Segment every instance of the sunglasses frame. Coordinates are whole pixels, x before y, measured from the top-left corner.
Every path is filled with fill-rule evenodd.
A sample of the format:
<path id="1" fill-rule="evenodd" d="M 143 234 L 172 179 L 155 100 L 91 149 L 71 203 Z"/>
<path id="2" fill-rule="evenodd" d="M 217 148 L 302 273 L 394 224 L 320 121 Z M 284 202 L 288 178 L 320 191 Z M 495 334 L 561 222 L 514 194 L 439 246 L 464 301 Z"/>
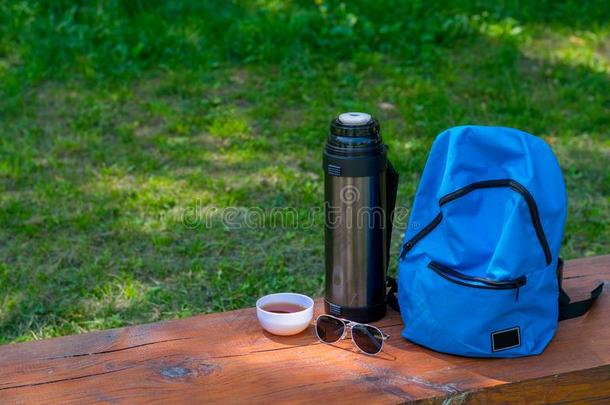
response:
<path id="1" fill-rule="evenodd" d="M 383 351 L 384 343 L 390 336 L 377 327 L 369 324 L 365 324 L 348 320 L 349 319 L 340 318 L 327 314 L 321 314 L 316 317 L 314 330 L 316 335 L 318 339 L 321 343 L 331 345 L 345 338 L 349 328 L 351 339 L 353 344 L 358 350 L 366 355 L 370 355 L 373 356 L 377 355 Z M 374 353 L 369 353 L 360 348 L 354 339 L 352 330 L 354 326 L 358 326 L 359 325 L 369 327 L 379 331 L 382 338 L 380 349 Z M 331 342 L 327 342 L 322 339 L 319 335 L 317 329 L 318 320 L 322 317 L 328 317 L 340 321 L 344 325 L 344 329 L 342 334 L 340 338 Z"/>

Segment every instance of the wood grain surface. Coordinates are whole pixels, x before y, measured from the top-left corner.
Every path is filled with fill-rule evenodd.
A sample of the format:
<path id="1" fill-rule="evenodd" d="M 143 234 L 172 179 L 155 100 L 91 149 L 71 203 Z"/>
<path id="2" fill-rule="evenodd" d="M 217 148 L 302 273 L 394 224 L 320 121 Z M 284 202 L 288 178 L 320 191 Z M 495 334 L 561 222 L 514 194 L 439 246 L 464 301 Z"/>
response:
<path id="1" fill-rule="evenodd" d="M 0 403 L 164 403 L 220 402 L 225 403 L 298 402 L 321 402 L 344 403 L 356 401 L 378 403 L 431 402 L 519 402 L 523 403 L 574 402 L 610 403 L 610 293 L 606 290 L 590 312 L 582 317 L 561 322 L 553 341 L 542 355 L 516 359 L 475 359 L 440 354 L 409 343 L 400 337 L 402 323 L 398 314 L 391 310 L 377 325 L 391 336 L 381 356 L 373 357 L 357 353 L 349 339 L 332 346 L 318 343 L 311 328 L 294 337 L 276 337 L 261 330 L 253 308 L 33 342 L 0 346 Z M 569 261 L 564 272 L 564 287 L 575 300 L 584 298 L 601 281 L 610 282 L 610 255 Z M 318 299 L 316 306 L 318 314 L 323 307 Z"/>

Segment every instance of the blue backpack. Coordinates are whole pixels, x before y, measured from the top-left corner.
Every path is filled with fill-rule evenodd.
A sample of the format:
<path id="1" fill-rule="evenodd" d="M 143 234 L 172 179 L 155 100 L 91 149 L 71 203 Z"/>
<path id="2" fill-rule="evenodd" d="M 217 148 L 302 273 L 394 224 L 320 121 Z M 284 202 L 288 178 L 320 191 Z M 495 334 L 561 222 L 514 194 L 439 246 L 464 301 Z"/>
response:
<path id="1" fill-rule="evenodd" d="M 566 218 L 567 199 L 561 169 L 549 146 L 540 138 L 515 129 L 499 127 L 462 126 L 449 129 L 439 135 L 433 144 L 415 197 L 398 264 L 397 303 L 394 288 L 388 298 L 390 306 L 399 307 L 405 326 L 402 335 L 408 340 L 437 351 L 473 357 L 517 357 L 541 353 L 552 339 L 559 320 L 580 316 L 588 310 L 602 290 L 602 284 L 595 289 L 588 300 L 570 304 L 569 299 L 559 287 L 561 261 L 558 256 Z"/>

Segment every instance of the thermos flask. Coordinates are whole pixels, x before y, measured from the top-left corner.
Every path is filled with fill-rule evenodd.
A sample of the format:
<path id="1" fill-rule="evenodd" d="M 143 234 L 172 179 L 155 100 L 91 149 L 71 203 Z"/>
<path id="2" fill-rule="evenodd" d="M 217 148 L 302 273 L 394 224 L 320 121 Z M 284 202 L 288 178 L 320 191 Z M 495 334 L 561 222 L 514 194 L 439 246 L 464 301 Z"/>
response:
<path id="1" fill-rule="evenodd" d="M 359 322 L 370 322 L 382 318 L 386 311 L 386 272 L 388 265 L 393 212 L 396 200 L 398 175 L 387 158 L 387 147 L 382 140 L 378 121 L 366 113 L 349 112 L 340 115 L 332 121 L 323 156 L 325 207 L 325 309 L 327 313 Z"/>

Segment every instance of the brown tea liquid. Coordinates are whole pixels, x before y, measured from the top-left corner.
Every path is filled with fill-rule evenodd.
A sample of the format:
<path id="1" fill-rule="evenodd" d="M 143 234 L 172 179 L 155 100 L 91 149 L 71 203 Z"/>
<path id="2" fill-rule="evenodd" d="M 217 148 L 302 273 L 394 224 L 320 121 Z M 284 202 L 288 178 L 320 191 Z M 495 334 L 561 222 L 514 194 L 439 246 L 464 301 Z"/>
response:
<path id="1" fill-rule="evenodd" d="M 297 304 L 287 302 L 283 303 L 277 302 L 279 303 L 272 303 L 265 305 L 261 307 L 264 311 L 275 313 L 291 313 L 298 312 L 302 311 L 306 309 L 305 307 Z"/>

